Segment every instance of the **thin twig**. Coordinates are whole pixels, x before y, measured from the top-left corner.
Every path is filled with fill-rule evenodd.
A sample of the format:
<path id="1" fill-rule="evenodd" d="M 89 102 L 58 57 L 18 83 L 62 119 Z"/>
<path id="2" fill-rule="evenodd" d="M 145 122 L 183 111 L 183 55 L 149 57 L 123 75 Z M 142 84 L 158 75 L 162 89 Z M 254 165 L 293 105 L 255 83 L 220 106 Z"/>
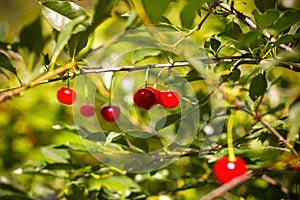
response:
<path id="1" fill-rule="evenodd" d="M 211 11 L 209 11 L 205 16 L 201 22 L 191 30 L 179 40 L 174 44 L 173 43 L 174 48 L 185 39 L 195 32 L 200 30 L 200 29 L 211 13 Z"/>
<path id="2" fill-rule="evenodd" d="M 229 6 L 229 5 L 223 2 L 219 1 L 217 1 L 216 4 L 222 8 L 233 14 L 241 20 L 251 28 L 254 29 L 258 29 L 258 25 L 250 18 L 242 13 L 233 8 L 233 6 Z M 263 35 L 269 40 L 273 43 L 277 41 L 277 39 L 276 38 L 271 36 L 266 30 L 263 30 Z M 284 44 L 280 44 L 279 47 L 289 52 L 295 52 L 290 47 Z"/>
<path id="3" fill-rule="evenodd" d="M 257 171 L 249 171 L 248 173 L 241 175 L 224 184 L 213 190 L 201 198 L 200 200 L 211 200 L 222 195 L 226 192 L 235 187 L 251 179 L 252 177 L 257 176 Z"/>
<path id="4" fill-rule="evenodd" d="M 263 179 L 267 182 L 277 187 L 285 194 L 289 197 L 294 199 L 291 195 L 288 189 L 288 188 L 285 187 L 279 184 L 277 181 L 270 177 L 264 174 L 260 177 Z"/>
<path id="5" fill-rule="evenodd" d="M 275 129 L 266 121 L 264 120 L 260 117 L 258 117 L 250 111 L 244 107 L 240 105 L 236 102 L 234 102 L 235 108 L 241 110 L 247 113 L 253 117 L 253 118 L 259 122 L 273 134 L 277 137 L 279 142 L 281 142 L 292 151 L 295 156 L 298 156 L 298 154 L 297 152 L 289 142 L 288 144 L 288 141 L 282 137 L 280 133 Z"/>

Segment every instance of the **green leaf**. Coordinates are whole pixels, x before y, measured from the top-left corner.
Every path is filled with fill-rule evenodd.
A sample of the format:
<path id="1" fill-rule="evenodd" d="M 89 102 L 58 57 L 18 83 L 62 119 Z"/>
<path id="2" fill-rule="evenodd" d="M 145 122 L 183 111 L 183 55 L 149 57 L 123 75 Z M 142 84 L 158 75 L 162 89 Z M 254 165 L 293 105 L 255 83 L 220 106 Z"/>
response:
<path id="1" fill-rule="evenodd" d="M 192 69 L 192 70 L 188 72 L 185 76 L 179 78 L 183 78 L 185 79 L 189 82 L 197 81 L 201 80 L 205 80 L 204 79 L 196 70 Z M 175 82 L 178 78 L 177 77 L 179 76 L 175 76 Z"/>
<path id="2" fill-rule="evenodd" d="M 86 28 L 87 27 L 91 25 L 91 23 L 86 13 L 83 8 L 72 2 L 64 1 L 48 1 L 41 4 L 42 13 L 53 27 L 57 30 L 60 31 L 68 24 L 72 22 L 75 19 L 79 17 L 84 17 L 84 19 L 86 19 L 81 21 L 79 26 L 75 27 L 77 28 L 72 31 L 75 33 L 85 30 Z"/>
<path id="3" fill-rule="evenodd" d="M 13 73 L 13 74 L 17 76 L 17 72 L 15 68 L 13 66 L 10 60 L 4 53 L 0 52 L 0 67 L 4 68 L 4 69 L 8 70 Z"/>
<path id="4" fill-rule="evenodd" d="M 254 0 L 255 4 L 255 5 L 262 13 L 266 11 L 268 9 L 273 9 L 277 6 L 276 5 L 277 0 Z"/>
<path id="5" fill-rule="evenodd" d="M 227 24 L 224 31 L 219 34 L 219 36 L 222 36 L 227 38 L 231 40 L 238 41 L 242 37 L 243 33 L 240 27 L 237 23 L 233 22 L 231 22 Z"/>
<path id="6" fill-rule="evenodd" d="M 66 162 L 70 159 L 70 155 L 69 154 L 66 150 L 60 149 L 54 149 L 53 146 L 44 146 L 46 147 L 42 147 L 42 151 L 46 157 L 50 158 L 58 162 Z"/>
<path id="7" fill-rule="evenodd" d="M 145 10 L 150 19 L 155 23 L 157 23 L 161 20 L 164 13 L 168 7 L 171 1 L 172 0 L 142 0 L 144 7 Z"/>
<path id="8" fill-rule="evenodd" d="M 134 64 L 145 59 L 145 58 L 158 56 L 161 52 L 161 50 L 149 48 L 145 48 L 147 49 L 138 49 L 132 52 L 131 56 L 131 60 L 133 64 Z"/>
<path id="9" fill-rule="evenodd" d="M 88 195 L 88 191 L 84 185 L 78 185 L 74 183 L 72 183 L 72 184 L 68 186 L 66 190 L 66 194 L 65 195 L 67 200 L 80 200 L 87 199 Z"/>
<path id="10" fill-rule="evenodd" d="M 240 39 L 236 42 L 235 41 L 235 46 L 240 49 L 243 49 L 248 50 L 249 48 L 253 48 L 252 49 L 258 46 L 259 44 L 260 38 L 262 35 L 261 31 L 257 30 L 251 30 L 245 34 L 241 35 Z"/>
<path id="11" fill-rule="evenodd" d="M 95 13 L 93 17 L 93 26 L 96 27 L 104 21 L 111 16 L 111 11 L 113 7 L 117 1 L 118 0 L 97 0 L 97 2 L 95 8 L 94 7 Z"/>
<path id="12" fill-rule="evenodd" d="M 20 42 L 21 46 L 26 46 L 31 52 L 35 52 L 39 54 L 41 53 L 44 47 L 46 41 L 44 38 L 43 33 L 43 29 L 41 19 L 39 16 L 35 21 L 30 24 L 23 29 L 20 34 Z"/>
<path id="13" fill-rule="evenodd" d="M 252 81 L 250 85 L 249 91 L 249 95 L 252 100 L 255 101 L 258 97 L 263 95 L 266 91 L 267 87 L 267 81 L 264 75 L 262 74 L 258 74 Z"/>
<path id="14" fill-rule="evenodd" d="M 299 41 L 300 37 L 300 32 L 299 34 L 294 34 L 296 35 L 292 34 L 289 34 L 283 35 L 273 44 L 276 46 L 280 45 L 281 44 L 292 42 L 298 39 Z"/>
<path id="15" fill-rule="evenodd" d="M 288 11 L 283 14 L 285 15 L 283 15 L 277 20 L 272 28 L 278 31 L 279 32 L 281 32 L 288 29 L 294 24 L 300 21 L 300 10 L 296 10 L 294 11 L 288 10 Z"/>
<path id="16" fill-rule="evenodd" d="M 253 13 L 253 14 L 255 18 L 256 22 L 258 25 L 262 30 L 269 27 L 277 20 L 280 15 L 280 12 L 277 10 L 268 10 L 263 14 L 261 14 L 258 10 L 254 10 Z"/>
<path id="17" fill-rule="evenodd" d="M 77 164 L 67 163 L 47 163 L 43 168 L 43 169 L 54 170 L 69 170 L 82 168 L 83 166 Z"/>
<path id="18" fill-rule="evenodd" d="M 217 52 L 221 44 L 222 43 L 213 36 L 210 40 L 210 45 L 212 49 L 216 52 Z"/>
<path id="19" fill-rule="evenodd" d="M 181 23 L 184 28 L 191 28 L 195 19 L 195 18 L 197 11 L 202 5 L 205 1 L 203 0 L 189 0 L 185 6 L 180 14 Z"/>
<path id="20" fill-rule="evenodd" d="M 4 195 L 6 196 L 1 196 L 1 200 L 35 200 L 33 199 L 28 197 L 24 195 L 25 196 L 21 195 Z"/>
<path id="21" fill-rule="evenodd" d="M 166 127 L 180 120 L 181 118 L 181 114 L 176 113 L 174 114 L 169 115 L 166 117 L 164 117 L 158 121 L 155 127 L 155 131 L 156 129 L 157 131 Z"/>
<path id="22" fill-rule="evenodd" d="M 81 16 L 77 18 L 73 20 L 73 21 L 66 25 L 62 28 L 60 33 L 59 33 L 56 46 L 54 50 L 53 57 L 52 55 L 51 63 L 54 63 L 59 55 L 66 45 L 71 37 L 73 33 L 73 31 L 77 24 L 81 23 L 84 19 L 84 18 L 85 17 Z"/>
<path id="23" fill-rule="evenodd" d="M 15 186 L 10 183 L 8 183 L 0 182 L 0 186 L 1 190 L 9 191 L 15 193 L 22 194 L 26 194 L 24 191 L 19 188 Z"/>

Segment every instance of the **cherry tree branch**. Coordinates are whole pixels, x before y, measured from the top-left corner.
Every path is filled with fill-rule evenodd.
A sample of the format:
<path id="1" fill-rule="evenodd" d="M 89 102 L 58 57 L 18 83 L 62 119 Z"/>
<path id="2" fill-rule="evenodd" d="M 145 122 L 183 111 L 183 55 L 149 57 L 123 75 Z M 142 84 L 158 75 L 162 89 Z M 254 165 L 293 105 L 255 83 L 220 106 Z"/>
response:
<path id="1" fill-rule="evenodd" d="M 19 95 L 28 89 L 39 85 L 57 81 L 66 80 L 70 78 L 74 78 L 76 76 L 88 74 L 93 73 L 98 73 L 113 72 L 126 71 L 130 72 L 140 70 L 160 68 L 173 68 L 177 67 L 192 66 L 188 61 L 183 61 L 172 63 L 155 64 L 151 64 L 139 66 L 128 66 L 114 67 L 102 68 L 104 67 L 96 68 L 82 68 L 77 72 L 68 74 L 63 76 L 55 77 L 57 75 L 72 69 L 77 65 L 73 61 L 63 66 L 49 72 L 39 77 L 30 83 L 26 85 L 16 86 L 10 88 L 0 89 L 0 93 L 5 93 L 0 96 L 0 103 L 10 99 L 14 96 Z M 230 58 L 225 57 L 223 58 L 212 58 L 198 59 L 204 64 L 210 64 L 222 62 L 226 62 L 228 63 L 235 62 L 241 59 L 241 57 L 237 56 Z M 250 58 L 248 59 L 244 59 L 240 62 L 243 64 L 256 64 L 258 59 Z"/>
<path id="2" fill-rule="evenodd" d="M 242 13 L 236 10 L 233 6 L 229 6 L 229 5 L 223 2 L 219 1 L 217 1 L 216 4 L 217 5 L 222 8 L 229 12 L 230 13 L 234 14 L 234 15 L 246 24 L 251 28 L 254 29 L 258 29 L 258 25 L 250 18 Z M 278 40 L 274 37 L 272 37 L 270 33 L 265 30 L 263 30 L 263 35 L 269 40 L 273 43 L 277 41 Z M 279 47 L 289 52 L 295 52 L 290 47 L 284 44 L 280 44 Z"/>
<path id="3" fill-rule="evenodd" d="M 201 198 L 200 200 L 211 200 L 222 195 L 226 192 L 239 185 L 249 180 L 253 177 L 257 176 L 260 172 L 261 171 L 249 171 L 248 173 L 241 175 L 224 184 L 213 190 Z"/>

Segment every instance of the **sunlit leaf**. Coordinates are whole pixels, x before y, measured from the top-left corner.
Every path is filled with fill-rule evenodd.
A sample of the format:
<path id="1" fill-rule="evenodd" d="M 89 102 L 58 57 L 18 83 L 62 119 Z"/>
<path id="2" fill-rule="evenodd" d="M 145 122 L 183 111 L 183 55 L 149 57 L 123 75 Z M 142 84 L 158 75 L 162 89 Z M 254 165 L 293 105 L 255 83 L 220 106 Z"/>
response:
<path id="1" fill-rule="evenodd" d="M 73 33 L 73 31 L 77 24 L 78 24 L 84 20 L 84 18 L 85 17 L 81 16 L 75 19 L 71 22 L 64 26 L 61 30 L 61 31 L 58 36 L 57 43 L 55 47 L 53 57 L 52 55 L 51 61 L 52 63 L 56 61 L 57 58 L 61 52 L 68 42 L 71 37 Z"/>
<path id="2" fill-rule="evenodd" d="M 145 59 L 145 58 L 157 56 L 161 53 L 161 51 L 156 49 L 147 48 L 145 49 L 138 49 L 132 52 L 131 59 L 134 64 Z"/>
<path id="3" fill-rule="evenodd" d="M 87 20 L 81 20 L 79 27 L 78 25 L 73 31 L 74 33 L 82 31 L 86 29 L 91 23 L 87 18 L 88 17 L 86 13 L 83 8 L 72 2 L 64 1 L 47 1 L 43 3 L 42 2 L 41 6 L 43 14 L 52 26 L 59 31 L 61 31 L 64 27 L 75 19 L 79 17 L 82 17 Z"/>
<path id="4" fill-rule="evenodd" d="M 145 10 L 150 19 L 155 23 L 157 23 L 161 20 L 163 15 L 165 11 L 168 7 L 168 6 L 171 1 L 172 0 L 142 0 Z"/>

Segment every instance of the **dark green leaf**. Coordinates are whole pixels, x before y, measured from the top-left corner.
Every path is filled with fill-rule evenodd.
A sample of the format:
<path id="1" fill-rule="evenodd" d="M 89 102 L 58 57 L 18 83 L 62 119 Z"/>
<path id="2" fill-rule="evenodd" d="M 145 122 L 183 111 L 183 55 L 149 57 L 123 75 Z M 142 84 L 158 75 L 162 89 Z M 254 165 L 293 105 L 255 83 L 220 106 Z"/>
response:
<path id="1" fill-rule="evenodd" d="M 184 78 L 189 82 L 201 80 L 205 80 L 204 79 L 196 70 L 192 70 L 190 71 L 186 74 Z"/>
<path id="2" fill-rule="evenodd" d="M 261 31 L 257 30 L 251 30 L 245 34 L 243 34 L 240 38 L 240 40 L 235 43 L 235 45 L 237 48 L 244 49 L 248 50 L 246 49 L 252 48 L 252 49 L 258 46 L 260 38 L 262 34 Z"/>
<path id="3" fill-rule="evenodd" d="M 145 59 L 145 58 L 157 56 L 161 53 L 161 50 L 149 48 L 144 48 L 142 49 L 138 49 L 132 52 L 131 56 L 131 60 L 133 64 L 134 64 Z"/>
<path id="4" fill-rule="evenodd" d="M 6 196 L 1 196 L 1 200 L 35 200 L 33 199 L 28 197 L 24 195 L 25 196 L 21 195 L 4 195 Z"/>
<path id="5" fill-rule="evenodd" d="M 155 131 L 156 129 L 157 131 L 166 127 L 180 120 L 181 118 L 181 114 L 176 114 L 178 113 L 169 115 L 168 116 L 163 118 L 158 121 L 155 127 Z"/>
<path id="6" fill-rule="evenodd" d="M 278 1 L 274 0 L 254 0 L 256 6 L 261 12 L 265 12 L 268 9 L 274 9 L 276 6 L 276 2 Z"/>
<path id="7" fill-rule="evenodd" d="M 255 101 L 258 97 L 263 95 L 266 91 L 267 87 L 267 81 L 264 75 L 262 74 L 258 74 L 252 81 L 250 85 L 249 91 L 249 95 L 252 100 Z"/>
<path id="8" fill-rule="evenodd" d="M 21 46 L 24 46 L 28 48 L 31 52 L 35 52 L 39 55 L 42 51 L 46 42 L 47 37 L 49 37 L 50 36 L 45 36 L 43 35 L 43 31 L 42 22 L 40 17 L 38 17 L 35 21 L 30 24 L 23 29 L 20 34 L 20 42 Z"/>
<path id="9" fill-rule="evenodd" d="M 15 193 L 21 194 L 25 194 L 26 193 L 22 190 L 11 184 L 7 183 L 5 183 L 1 182 L 0 185 L 0 189 L 2 190 L 9 191 Z"/>
<path id="10" fill-rule="evenodd" d="M 280 12 L 277 10 L 268 10 L 263 14 L 259 13 L 259 11 L 255 10 L 254 9 L 253 14 L 255 18 L 256 22 L 261 29 L 264 29 L 269 27 L 277 20 L 280 15 Z"/>
<path id="11" fill-rule="evenodd" d="M 54 170 L 69 170 L 82 168 L 82 166 L 77 164 L 67 163 L 47 163 L 43 169 Z"/>
<path id="12" fill-rule="evenodd" d="M 221 42 L 214 37 L 212 37 L 210 41 L 210 45 L 212 49 L 216 52 L 217 52 L 221 44 Z"/>
<path id="13" fill-rule="evenodd" d="M 111 16 L 111 11 L 113 7 L 117 1 L 118 0 L 97 0 L 97 2 L 95 8 L 94 7 L 95 12 L 93 18 L 93 25 L 91 25 L 95 28 L 103 22 L 108 18 Z"/>
<path id="14" fill-rule="evenodd" d="M 292 34 L 289 34 L 283 35 L 273 44 L 276 46 L 280 45 L 281 44 L 293 42 L 293 41 L 298 39 L 299 41 L 300 37 L 300 32 L 299 34 L 294 34 L 296 35 Z"/>
<path id="15" fill-rule="evenodd" d="M 80 25 L 75 28 L 77 29 L 74 29 L 74 33 L 76 33 L 85 30 L 86 28 L 87 27 L 91 25 L 91 23 L 86 13 L 83 8 L 72 2 L 64 1 L 48 1 L 41 4 L 42 11 L 44 15 L 49 22 L 53 27 L 59 31 L 61 31 L 65 25 L 69 24 L 73 20 L 81 16 L 82 16 L 86 19 L 81 21 Z"/>
<path id="16" fill-rule="evenodd" d="M 0 52 L 0 67 L 5 68 L 5 69 L 10 71 L 11 72 L 15 75 L 17 75 L 17 71 L 16 70 L 13 66 L 10 60 L 4 53 Z"/>
<path id="17" fill-rule="evenodd" d="M 142 0 L 145 10 L 150 19 L 155 23 L 161 22 L 160 21 L 165 11 L 168 7 L 171 0 Z"/>
<path id="18" fill-rule="evenodd" d="M 234 22 L 230 22 L 230 23 L 226 25 L 225 30 L 218 35 L 221 36 L 222 36 L 232 40 L 237 41 L 242 37 L 243 33 L 240 27 L 237 23 Z"/>
<path id="19" fill-rule="evenodd" d="M 282 16 L 277 20 L 272 28 L 278 31 L 279 32 L 281 32 L 288 29 L 294 24 L 300 21 L 300 10 L 297 10 L 293 11 L 289 10 Z"/>
<path id="20" fill-rule="evenodd" d="M 189 0 L 185 6 L 180 14 L 181 23 L 184 28 L 191 28 L 193 24 L 197 11 L 204 2 L 205 1 L 193 0 Z"/>
<path id="21" fill-rule="evenodd" d="M 66 190 L 66 199 L 69 200 L 80 200 L 87 199 L 88 194 L 88 190 L 86 189 L 84 185 L 78 185 L 74 183 L 70 184 Z"/>

